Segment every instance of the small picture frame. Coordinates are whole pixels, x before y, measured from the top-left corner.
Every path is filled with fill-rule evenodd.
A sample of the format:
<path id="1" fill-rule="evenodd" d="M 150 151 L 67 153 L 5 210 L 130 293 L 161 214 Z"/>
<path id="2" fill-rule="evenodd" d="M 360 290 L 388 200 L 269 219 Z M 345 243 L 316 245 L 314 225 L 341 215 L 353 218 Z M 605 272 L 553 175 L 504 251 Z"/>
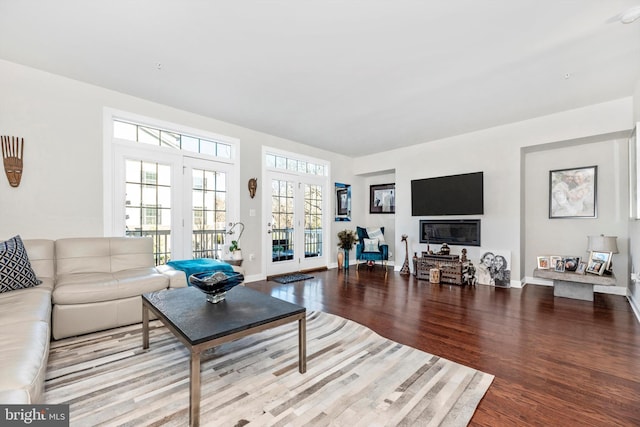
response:
<path id="1" fill-rule="evenodd" d="M 590 254 L 588 263 L 587 264 L 586 272 L 592 274 L 603 275 L 605 271 L 609 268 L 612 256 L 612 252 L 606 252 L 592 251 Z"/>
<path id="2" fill-rule="evenodd" d="M 395 213 L 395 182 L 390 184 L 374 185 L 370 185 L 370 213 L 393 214 Z"/>
<path id="3" fill-rule="evenodd" d="M 562 261 L 562 257 L 560 256 L 549 256 L 549 268 L 555 270 L 558 261 Z"/>
<path id="4" fill-rule="evenodd" d="M 574 272 L 576 271 L 580 261 L 580 257 L 574 256 L 564 256 L 563 260 L 565 267 L 565 272 Z"/>
<path id="5" fill-rule="evenodd" d="M 575 272 L 577 274 L 579 274 L 584 275 L 586 271 L 587 265 L 587 263 L 583 261 L 582 261 L 578 263 L 578 266 Z"/>
<path id="6" fill-rule="evenodd" d="M 554 271 L 557 272 L 565 272 L 565 265 L 563 260 L 562 258 L 557 260 L 554 266 Z"/>
<path id="7" fill-rule="evenodd" d="M 550 261 L 548 256 L 538 256 L 537 259 L 537 268 L 541 270 L 545 270 L 550 268 Z"/>

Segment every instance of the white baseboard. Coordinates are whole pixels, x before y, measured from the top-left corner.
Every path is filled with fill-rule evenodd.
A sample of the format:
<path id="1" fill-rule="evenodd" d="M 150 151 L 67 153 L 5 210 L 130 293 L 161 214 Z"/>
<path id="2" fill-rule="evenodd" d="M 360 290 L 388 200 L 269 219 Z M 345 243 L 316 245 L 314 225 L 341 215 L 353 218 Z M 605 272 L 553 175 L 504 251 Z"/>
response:
<path id="1" fill-rule="evenodd" d="M 524 284 L 538 285 L 547 286 L 553 286 L 553 282 L 552 280 L 537 278 L 530 276 L 525 276 L 522 280 L 523 285 Z"/>
<path id="2" fill-rule="evenodd" d="M 263 274 L 253 274 L 255 275 L 245 276 L 245 283 L 248 283 L 258 281 L 266 280 L 266 276 Z"/>
<path id="3" fill-rule="evenodd" d="M 627 294 L 627 288 L 622 286 L 604 286 L 594 285 L 594 292 L 602 293 L 606 294 L 626 296 Z M 549 286 L 553 286 L 553 281 L 551 280 L 538 278 L 534 277 L 527 276 L 523 279 L 523 283 L 527 284 L 536 285 Z"/>
<path id="4" fill-rule="evenodd" d="M 640 301 L 638 301 L 634 298 L 632 294 L 627 294 L 627 298 L 638 321 L 640 322 Z"/>
<path id="5" fill-rule="evenodd" d="M 601 286 L 595 285 L 594 288 L 594 292 L 595 292 L 614 295 L 626 296 L 627 294 L 627 288 L 622 286 Z"/>
<path id="6" fill-rule="evenodd" d="M 523 288 L 523 282 L 516 280 L 511 280 L 510 283 L 510 287 L 513 288 Z"/>

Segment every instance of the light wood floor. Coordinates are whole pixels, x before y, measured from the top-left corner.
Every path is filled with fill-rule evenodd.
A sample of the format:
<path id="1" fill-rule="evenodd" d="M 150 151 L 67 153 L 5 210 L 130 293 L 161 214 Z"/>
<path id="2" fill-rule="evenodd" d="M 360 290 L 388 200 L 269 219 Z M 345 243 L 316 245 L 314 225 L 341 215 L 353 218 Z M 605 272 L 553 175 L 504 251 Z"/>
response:
<path id="1" fill-rule="evenodd" d="M 495 380 L 476 411 L 471 424 L 478 426 L 528 425 L 551 426 L 640 426 L 640 326 L 624 296 L 596 294 L 594 302 L 555 298 L 551 287 L 529 285 L 522 289 L 503 289 L 486 286 L 464 287 L 431 284 L 390 270 L 386 280 L 381 265 L 372 272 L 352 266 L 348 274 L 335 269 L 312 273 L 313 279 L 284 285 L 271 281 L 252 282 L 246 286 L 304 306 L 309 310 L 320 310 L 354 320 L 391 339 L 495 375 Z"/>

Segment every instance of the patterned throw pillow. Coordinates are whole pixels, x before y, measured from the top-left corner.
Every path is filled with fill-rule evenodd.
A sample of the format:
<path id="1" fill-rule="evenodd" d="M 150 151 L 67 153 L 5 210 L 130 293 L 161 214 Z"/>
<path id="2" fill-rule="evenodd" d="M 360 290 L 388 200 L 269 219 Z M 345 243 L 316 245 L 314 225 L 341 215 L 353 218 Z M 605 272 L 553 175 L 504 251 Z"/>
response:
<path id="1" fill-rule="evenodd" d="M 370 239 L 378 239 L 379 243 L 382 244 L 386 244 L 382 230 L 378 227 L 374 228 L 368 228 L 367 226 L 366 230 L 367 234 Z"/>
<path id="2" fill-rule="evenodd" d="M 364 248 L 363 252 L 380 252 L 379 247 L 378 245 L 379 241 L 378 239 L 369 239 L 365 238 L 364 241 Z"/>
<path id="3" fill-rule="evenodd" d="M 42 282 L 37 279 L 31 265 L 27 253 L 20 236 L 16 236 L 11 239 L 0 243 L 0 293 L 36 286 Z"/>

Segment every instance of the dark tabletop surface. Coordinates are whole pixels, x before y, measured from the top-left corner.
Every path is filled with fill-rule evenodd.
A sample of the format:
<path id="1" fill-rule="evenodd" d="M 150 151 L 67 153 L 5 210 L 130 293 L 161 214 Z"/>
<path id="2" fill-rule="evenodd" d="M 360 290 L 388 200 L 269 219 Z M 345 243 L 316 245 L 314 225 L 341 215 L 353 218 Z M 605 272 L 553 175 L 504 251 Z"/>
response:
<path id="1" fill-rule="evenodd" d="M 207 302 L 206 295 L 196 288 L 192 287 L 160 291 L 143 294 L 143 298 L 163 314 L 171 325 L 175 328 L 193 345 L 255 327 L 296 314 L 305 312 L 306 308 L 270 296 L 266 294 L 241 286 L 238 286 L 227 292 L 225 300 L 215 304 Z"/>

